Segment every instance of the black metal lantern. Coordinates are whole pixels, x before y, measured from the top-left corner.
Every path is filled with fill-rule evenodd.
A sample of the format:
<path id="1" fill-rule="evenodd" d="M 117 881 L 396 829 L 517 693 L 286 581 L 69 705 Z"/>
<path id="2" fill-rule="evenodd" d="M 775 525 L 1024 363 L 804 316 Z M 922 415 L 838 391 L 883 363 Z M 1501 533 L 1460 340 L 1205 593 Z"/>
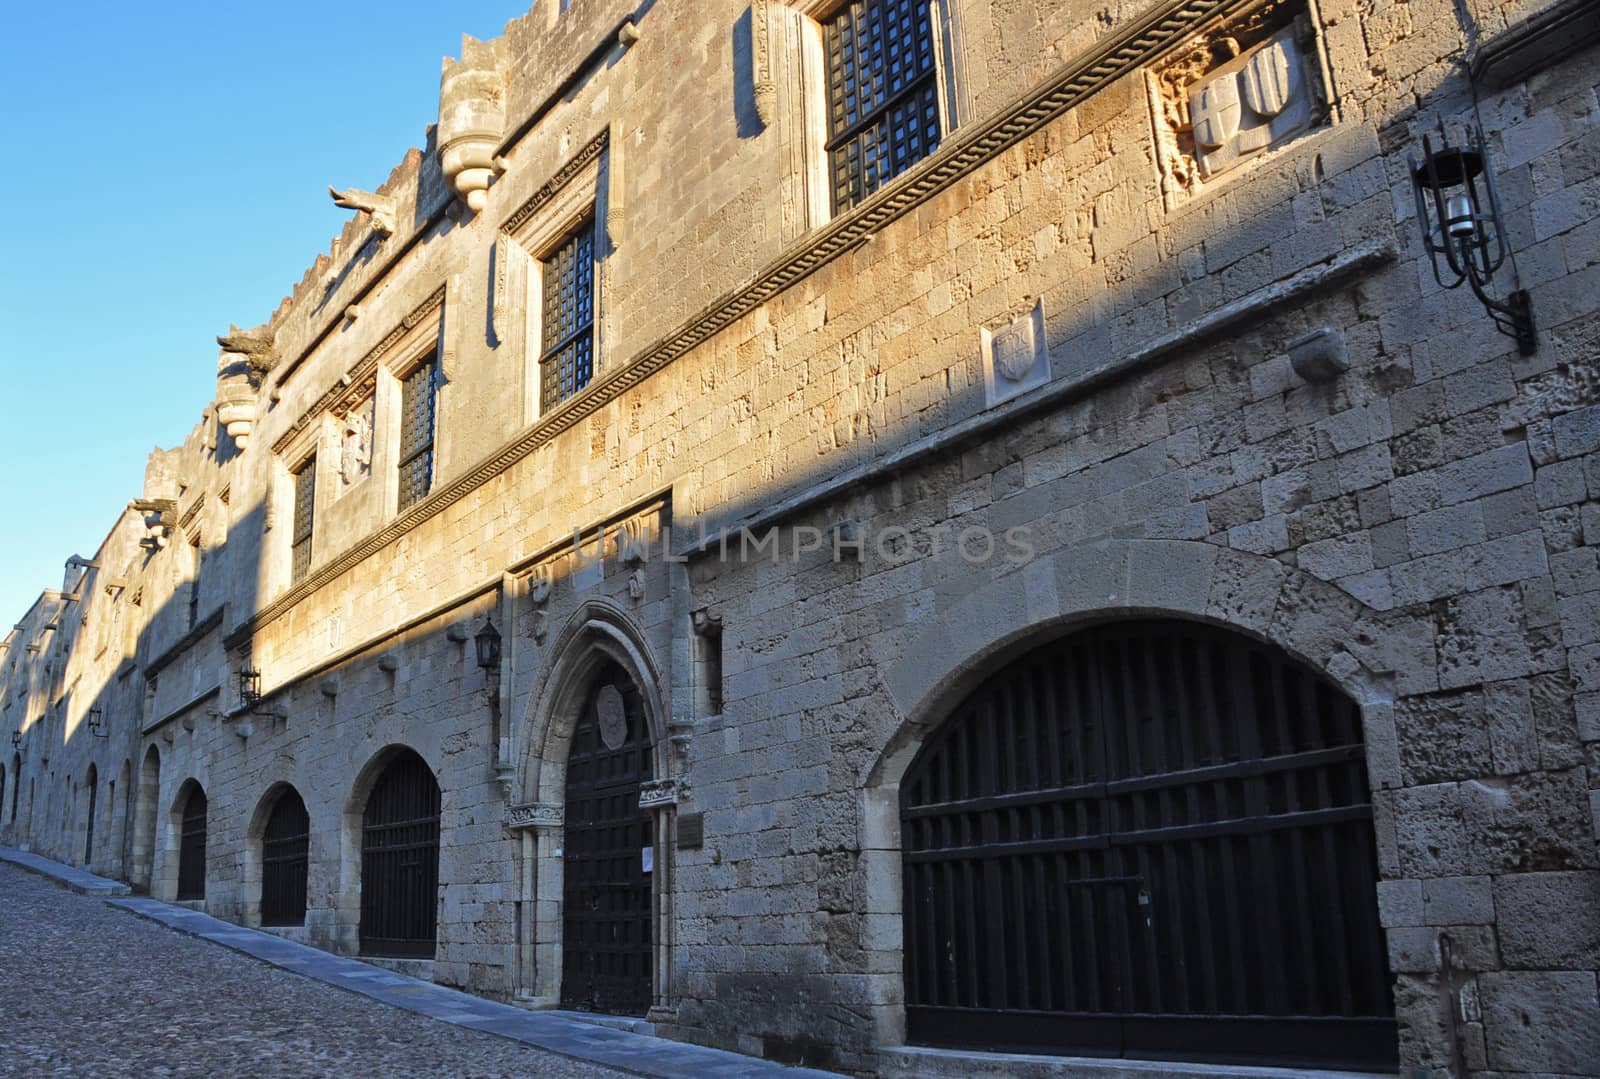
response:
<path id="1" fill-rule="evenodd" d="M 493 625 L 491 620 L 486 619 L 484 626 L 474 637 L 478 666 L 487 671 L 498 671 L 501 659 L 501 634 Z"/>
<path id="2" fill-rule="evenodd" d="M 260 687 L 260 672 L 249 667 L 240 668 L 237 676 L 238 682 L 238 693 L 241 704 L 248 706 L 253 706 L 261 700 Z"/>
<path id="3" fill-rule="evenodd" d="M 1503 221 L 1492 169 L 1488 167 L 1482 128 L 1468 133 L 1461 147 L 1451 145 L 1441 123 L 1437 150 L 1424 134 L 1422 161 L 1411 159 L 1418 219 L 1437 283 L 1449 290 L 1467 282 L 1501 333 L 1515 338 L 1522 355 L 1532 355 L 1536 350 L 1535 332 L 1528 293 L 1520 288 L 1512 291 L 1503 302 L 1488 293 L 1495 274 L 1507 256 Z"/>
<path id="4" fill-rule="evenodd" d="M 109 737 L 109 732 L 104 719 L 103 708 L 96 706 L 89 709 L 87 716 L 87 728 L 92 735 L 99 737 Z"/>
<path id="5" fill-rule="evenodd" d="M 20 730 L 14 730 L 11 734 L 11 743 L 14 749 L 20 748 L 22 738 Z"/>

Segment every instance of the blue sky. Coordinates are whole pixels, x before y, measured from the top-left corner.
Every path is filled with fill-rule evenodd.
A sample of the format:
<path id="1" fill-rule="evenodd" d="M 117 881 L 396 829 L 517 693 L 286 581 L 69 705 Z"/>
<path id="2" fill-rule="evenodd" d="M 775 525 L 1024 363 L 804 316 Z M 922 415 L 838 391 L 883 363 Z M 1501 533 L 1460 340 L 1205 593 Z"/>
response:
<path id="1" fill-rule="evenodd" d="M 435 118 L 441 56 L 459 54 L 460 36 L 492 37 L 530 6 L 526 0 L 396 0 L 383 6 L 277 0 L 274 4 L 23 4 L 8 10 L 0 48 L 0 101 L 7 103 L 6 148 L 0 155 L 0 197 L 8 211 L 0 233 L 0 457 L 9 526 L 0 539 L 0 636 L 46 587 L 58 588 L 67 556 L 92 553 L 127 500 L 138 496 L 149 450 L 180 443 L 215 394 L 216 334 L 263 322 L 349 215 L 331 204 L 326 186 L 376 188 Z"/>

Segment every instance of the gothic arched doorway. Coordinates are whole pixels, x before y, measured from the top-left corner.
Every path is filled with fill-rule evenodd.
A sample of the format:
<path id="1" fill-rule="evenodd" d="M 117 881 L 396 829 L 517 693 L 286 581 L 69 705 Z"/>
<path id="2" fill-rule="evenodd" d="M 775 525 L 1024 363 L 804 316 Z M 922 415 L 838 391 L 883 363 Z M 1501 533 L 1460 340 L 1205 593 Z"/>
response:
<path id="1" fill-rule="evenodd" d="M 1217 628 L 1170 620 L 1139 620 L 1095 626 L 1043 644 L 991 675 L 932 733 L 899 786 L 904 880 L 905 999 L 909 1040 L 925 1044 L 1088 1055 L 1351 1067 L 1392 1072 L 1397 1065 L 1397 1030 L 1376 901 L 1375 844 L 1358 706 L 1331 682 L 1272 647 Z"/>
<path id="2" fill-rule="evenodd" d="M 85 868 L 90 868 L 93 861 L 95 821 L 97 802 L 98 773 L 95 764 L 89 763 L 85 781 L 87 793 L 87 803 L 85 815 L 85 844 L 83 862 Z"/>
<path id="3" fill-rule="evenodd" d="M 361 954 L 392 957 L 433 958 L 436 948 L 441 792 L 428 764 L 412 750 L 401 750 L 386 765 L 369 793 L 363 816 L 360 941 Z"/>
<path id="4" fill-rule="evenodd" d="M 654 827 L 650 812 L 640 808 L 640 784 L 652 776 L 652 741 L 641 693 L 620 666 L 609 662 L 595 677 L 573 733 L 566 769 L 563 852 L 563 952 L 561 998 L 564 1005 L 620 1014 L 644 1015 L 652 1003 L 652 875 L 654 867 Z"/>

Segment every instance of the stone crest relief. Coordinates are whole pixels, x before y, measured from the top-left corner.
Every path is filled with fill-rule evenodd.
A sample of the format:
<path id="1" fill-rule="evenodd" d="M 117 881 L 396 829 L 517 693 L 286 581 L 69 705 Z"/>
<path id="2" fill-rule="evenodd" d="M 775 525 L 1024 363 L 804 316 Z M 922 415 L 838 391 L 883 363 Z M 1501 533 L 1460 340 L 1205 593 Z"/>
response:
<path id="1" fill-rule="evenodd" d="M 1001 327 L 980 329 L 984 366 L 986 403 L 991 406 L 1041 385 L 1050 379 L 1049 355 L 1045 343 L 1041 300 L 1035 300 L 1031 310 Z"/>
<path id="2" fill-rule="evenodd" d="M 596 698 L 596 717 L 601 739 L 606 748 L 614 751 L 618 749 L 626 742 L 628 735 L 628 727 L 624 703 L 621 692 L 612 684 L 600 688 Z"/>
<path id="3" fill-rule="evenodd" d="M 1301 53 L 1292 30 L 1284 30 L 1202 78 L 1189 93 L 1189 113 L 1202 175 L 1209 177 L 1311 126 L 1312 112 Z"/>
<path id="4" fill-rule="evenodd" d="M 371 473 L 372 449 L 375 412 L 375 399 L 368 398 L 349 410 L 342 422 L 341 429 L 340 473 L 341 490 L 346 490 L 366 479 Z"/>

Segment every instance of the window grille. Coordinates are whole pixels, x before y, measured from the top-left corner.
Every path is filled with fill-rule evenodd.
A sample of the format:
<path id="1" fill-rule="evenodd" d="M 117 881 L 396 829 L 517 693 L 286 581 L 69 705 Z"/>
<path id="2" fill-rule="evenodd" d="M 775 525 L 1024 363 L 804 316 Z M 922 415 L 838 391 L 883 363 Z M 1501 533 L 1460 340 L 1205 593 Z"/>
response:
<path id="1" fill-rule="evenodd" d="M 591 216 L 576 228 L 543 262 L 541 373 L 541 410 L 547 410 L 572 396 L 589 383 L 593 374 L 593 292 L 594 220 Z"/>
<path id="2" fill-rule="evenodd" d="M 834 211 L 840 213 L 861 201 L 936 148 L 941 136 L 932 33 L 925 0 L 854 0 L 824 23 L 824 44 L 827 58 L 829 109 L 829 155 Z"/>
<path id="3" fill-rule="evenodd" d="M 433 472 L 438 365 L 436 354 L 417 367 L 402 380 L 401 407 L 402 428 L 399 473 L 399 508 L 403 510 L 423 498 L 430 490 Z"/>
<path id="4" fill-rule="evenodd" d="M 312 455 L 293 473 L 294 497 L 294 509 L 291 545 L 291 582 L 297 582 L 306 576 L 311 562 L 314 513 L 316 456 Z"/>

